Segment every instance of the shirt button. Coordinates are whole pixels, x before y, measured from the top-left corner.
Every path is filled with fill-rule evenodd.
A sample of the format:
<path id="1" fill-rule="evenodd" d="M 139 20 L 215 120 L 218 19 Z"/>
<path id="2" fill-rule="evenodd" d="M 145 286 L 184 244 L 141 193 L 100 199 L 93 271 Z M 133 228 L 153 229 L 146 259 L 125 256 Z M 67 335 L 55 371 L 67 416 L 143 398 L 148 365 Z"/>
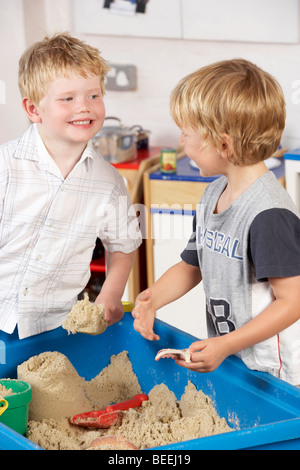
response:
<path id="1" fill-rule="evenodd" d="M 37 261 L 39 261 L 43 258 L 42 257 L 41 255 L 37 255 L 36 258 Z"/>
<path id="2" fill-rule="evenodd" d="M 23 292 L 23 294 L 25 297 L 28 293 L 28 288 L 25 288 Z"/>

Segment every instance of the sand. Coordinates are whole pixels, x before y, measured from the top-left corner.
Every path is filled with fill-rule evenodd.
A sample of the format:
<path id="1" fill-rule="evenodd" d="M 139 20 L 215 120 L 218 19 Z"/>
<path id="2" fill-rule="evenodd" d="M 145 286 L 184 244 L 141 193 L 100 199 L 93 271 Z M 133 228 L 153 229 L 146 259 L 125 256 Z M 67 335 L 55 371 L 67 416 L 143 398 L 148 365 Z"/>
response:
<path id="1" fill-rule="evenodd" d="M 141 408 L 129 410 L 124 417 L 121 426 L 116 430 L 133 443 L 140 449 L 155 447 L 216 434 L 232 431 L 224 418 L 220 418 L 217 413 L 210 400 L 206 397 L 204 401 L 202 392 L 197 391 L 195 386 L 189 382 L 179 403 L 171 390 L 164 384 L 160 384 L 154 387 L 149 393 L 149 402 L 145 402 Z M 197 405 L 195 409 L 191 400 L 189 412 L 184 411 L 182 405 L 191 395 L 196 399 Z"/>
<path id="2" fill-rule="evenodd" d="M 142 391 L 137 378 L 133 371 L 127 352 L 123 352 L 111 358 L 111 362 L 92 381 L 87 381 L 79 376 L 74 367 L 65 356 L 57 352 L 47 352 L 30 359 L 18 367 L 18 378 L 30 383 L 32 387 L 33 397 L 29 412 L 28 438 L 47 450 L 87 450 L 94 440 L 103 436 L 114 435 L 127 439 L 139 449 L 143 449 L 196 438 L 232 431 L 225 419 L 219 417 L 210 399 L 189 382 L 181 399 L 177 400 L 173 392 L 164 384 L 155 385 L 149 393 L 149 401 L 143 402 L 141 407 L 124 412 L 122 423 L 105 430 L 81 427 L 70 424 L 68 418 L 76 414 L 94 409 L 103 409 L 110 404 L 129 399 Z"/>
<path id="3" fill-rule="evenodd" d="M 89 300 L 88 294 L 84 293 L 84 299 L 79 301 L 75 304 L 71 310 L 62 326 L 65 329 L 70 333 L 75 334 L 78 332 L 87 334 L 96 335 L 103 333 L 106 329 L 108 325 L 106 320 L 104 316 L 105 312 L 104 306 L 100 304 L 92 304 Z"/>
<path id="4" fill-rule="evenodd" d="M 2 399 L 7 396 L 13 395 L 14 393 L 12 389 L 10 388 L 6 388 L 4 385 L 0 384 L 0 399 Z"/>
<path id="5" fill-rule="evenodd" d="M 32 358 L 17 367 L 18 379 L 30 384 L 32 388 L 32 401 L 29 408 L 29 419 L 36 420 L 40 420 L 46 418 L 52 418 L 57 419 L 84 411 L 88 411 L 90 406 L 89 402 L 86 396 L 84 386 L 84 381 L 77 373 L 75 369 L 68 359 L 62 354 L 58 352 L 46 352 Z"/>
<path id="6" fill-rule="evenodd" d="M 37 356 L 34 356 L 17 367 L 18 379 L 29 383 L 32 388 L 32 402 L 29 408 L 29 419 L 36 421 L 50 418 L 59 419 L 68 417 L 94 409 L 102 409 L 112 403 L 128 399 L 141 392 L 139 385 L 126 352 L 111 357 L 111 364 L 105 368 L 92 381 L 87 381 L 79 375 L 66 356 L 58 352 L 45 352 Z"/>

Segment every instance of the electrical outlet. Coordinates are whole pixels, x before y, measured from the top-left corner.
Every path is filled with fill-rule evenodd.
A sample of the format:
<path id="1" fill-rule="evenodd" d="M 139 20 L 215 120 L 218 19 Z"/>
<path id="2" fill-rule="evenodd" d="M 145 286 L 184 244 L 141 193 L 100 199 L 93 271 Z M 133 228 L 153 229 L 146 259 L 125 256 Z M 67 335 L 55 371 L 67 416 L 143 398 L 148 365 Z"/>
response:
<path id="1" fill-rule="evenodd" d="M 131 91 L 136 89 L 137 85 L 137 70 L 136 66 L 132 65 L 128 65 L 110 64 L 111 69 L 106 76 L 105 87 L 107 90 L 118 91 Z"/>

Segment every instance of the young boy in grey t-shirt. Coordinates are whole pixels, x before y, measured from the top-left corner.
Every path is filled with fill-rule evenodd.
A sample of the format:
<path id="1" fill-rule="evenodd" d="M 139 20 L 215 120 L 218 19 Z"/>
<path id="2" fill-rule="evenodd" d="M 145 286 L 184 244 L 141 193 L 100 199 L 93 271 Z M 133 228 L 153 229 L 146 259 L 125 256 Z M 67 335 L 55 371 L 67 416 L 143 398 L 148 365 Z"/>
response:
<path id="1" fill-rule="evenodd" d="M 186 248 L 181 255 L 182 261 L 169 269 L 155 284 L 138 296 L 133 314 L 135 329 L 149 340 L 159 339 L 153 330 L 155 311 L 185 294 L 202 280 L 206 299 L 209 338 L 190 345 L 192 361 L 189 365 L 182 360 L 177 360 L 178 365 L 200 372 L 208 372 L 216 369 L 228 355 L 237 354 L 249 368 L 268 372 L 295 385 L 300 383 L 300 222 L 293 202 L 264 162 L 279 146 L 285 123 L 285 102 L 280 86 L 270 75 L 246 60 L 229 60 L 207 66 L 182 79 L 171 95 L 171 110 L 173 118 L 182 131 L 180 142 L 186 153 L 198 166 L 202 176 L 223 175 L 208 186 L 197 208 L 192 235 Z"/>

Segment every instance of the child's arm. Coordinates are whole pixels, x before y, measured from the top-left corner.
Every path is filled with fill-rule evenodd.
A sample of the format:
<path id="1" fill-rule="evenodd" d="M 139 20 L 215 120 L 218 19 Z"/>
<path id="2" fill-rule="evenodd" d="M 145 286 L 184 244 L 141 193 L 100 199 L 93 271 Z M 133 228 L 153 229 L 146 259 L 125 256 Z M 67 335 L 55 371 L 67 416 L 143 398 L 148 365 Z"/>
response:
<path id="1" fill-rule="evenodd" d="M 105 281 L 98 296 L 95 301 L 96 304 L 103 304 L 105 308 L 105 317 L 109 325 L 116 323 L 123 317 L 124 311 L 122 303 L 122 297 L 134 261 L 135 251 L 128 254 L 120 252 L 107 253 L 107 272 Z"/>
<path id="2" fill-rule="evenodd" d="M 227 356 L 234 354 L 246 348 L 268 339 L 276 335 L 297 321 L 300 317 L 300 276 L 286 278 L 271 278 L 269 279 L 275 298 L 276 299 L 256 317 L 240 328 L 228 334 L 193 343 L 189 348 L 192 352 L 192 364 L 187 364 L 183 361 L 177 361 L 178 364 L 198 372 L 210 372 L 216 369 Z"/>
<path id="3" fill-rule="evenodd" d="M 159 338 L 153 331 L 154 318 L 156 310 L 183 296 L 200 282 L 202 278 L 199 268 L 188 264 L 183 261 L 181 261 L 169 269 L 149 288 L 138 295 L 136 301 L 132 314 L 135 319 L 134 324 L 134 329 L 140 333 L 145 338 L 149 340 L 158 340 Z"/>

